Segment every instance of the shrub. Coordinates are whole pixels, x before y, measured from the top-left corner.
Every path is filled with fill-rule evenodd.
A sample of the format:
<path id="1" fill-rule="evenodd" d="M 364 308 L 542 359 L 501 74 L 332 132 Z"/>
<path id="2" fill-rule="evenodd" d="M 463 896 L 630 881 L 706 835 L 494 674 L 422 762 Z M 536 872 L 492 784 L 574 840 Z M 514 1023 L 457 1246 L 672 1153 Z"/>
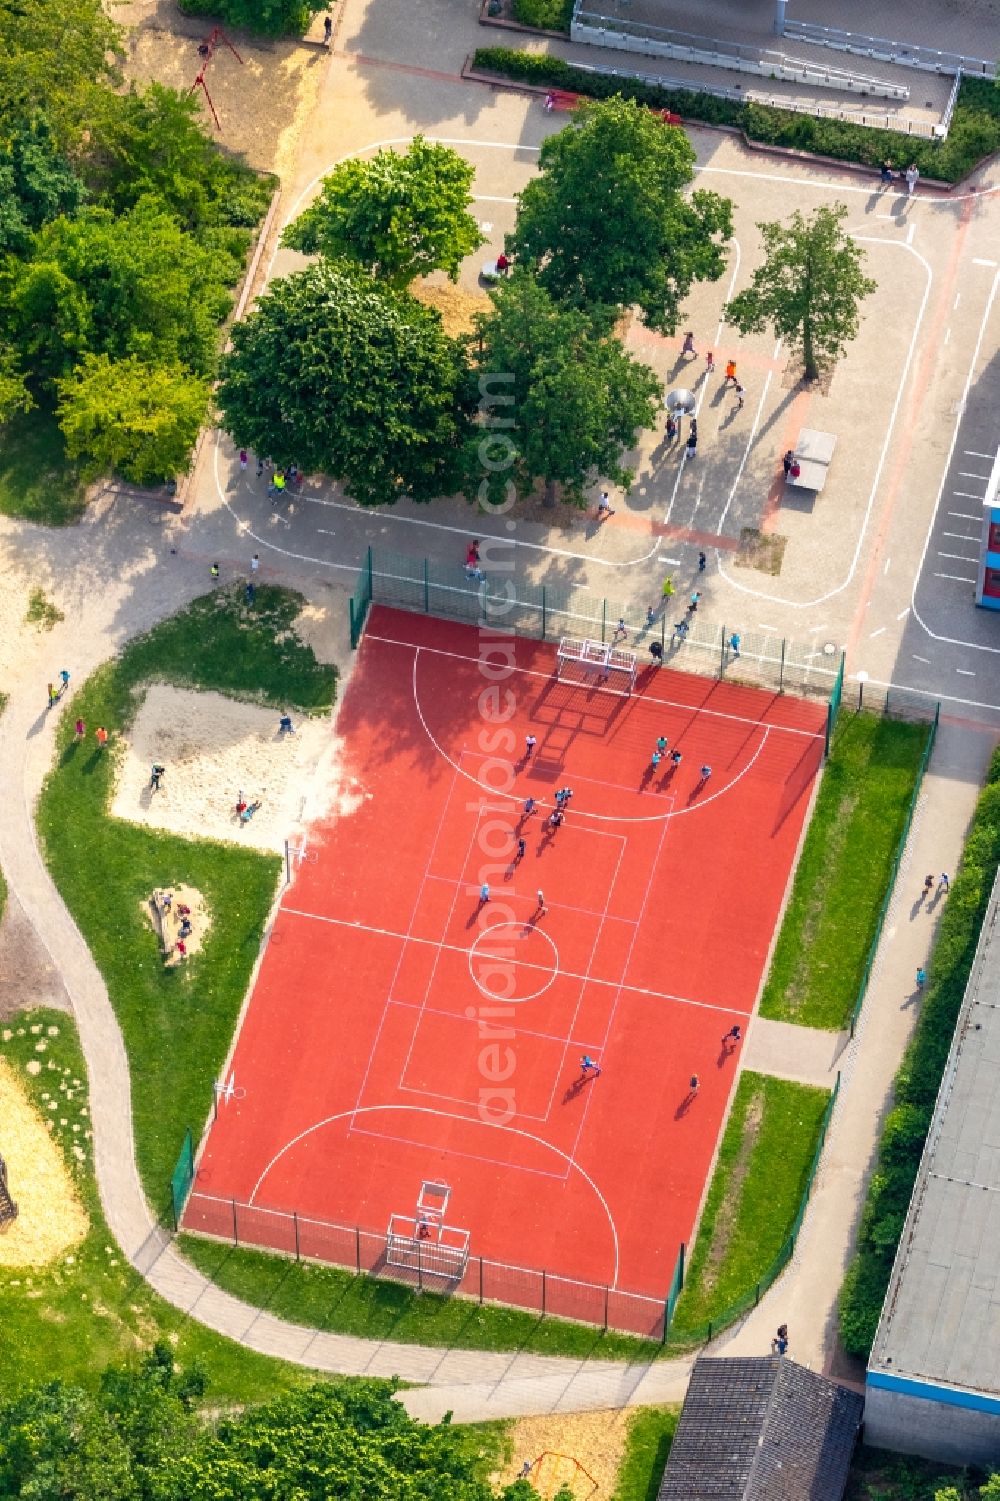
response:
<path id="1" fill-rule="evenodd" d="M 1000 749 L 994 755 L 964 849 L 961 866 L 947 900 L 918 1024 L 896 1075 L 893 1107 L 886 1118 L 878 1151 L 877 1168 L 870 1181 L 855 1254 L 840 1293 L 840 1324 L 842 1341 L 849 1352 L 867 1358 L 873 1342 L 933 1110 L 975 954 L 982 923 L 1000 860 Z"/>
<path id="2" fill-rule="evenodd" d="M 940 181 L 956 183 L 985 157 L 1000 150 L 1000 91 L 991 80 L 963 78 L 948 138 L 945 142 L 914 137 L 896 131 L 871 129 L 845 121 L 817 118 L 756 103 L 748 103 L 644 83 L 640 80 L 592 74 L 558 58 L 507 48 L 482 48 L 474 53 L 474 65 L 479 69 L 546 87 L 560 88 L 597 99 L 619 94 L 658 109 L 668 109 L 693 121 L 738 127 L 753 141 L 807 151 L 875 168 L 886 156 L 897 163 L 915 161 L 922 175 Z"/>

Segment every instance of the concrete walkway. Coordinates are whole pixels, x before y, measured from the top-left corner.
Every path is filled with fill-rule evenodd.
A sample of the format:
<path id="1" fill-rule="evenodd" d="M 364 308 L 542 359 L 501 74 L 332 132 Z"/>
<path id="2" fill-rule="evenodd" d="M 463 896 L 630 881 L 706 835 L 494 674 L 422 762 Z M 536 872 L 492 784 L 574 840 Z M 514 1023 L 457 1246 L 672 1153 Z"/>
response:
<path id="1" fill-rule="evenodd" d="M 117 644 L 123 632 L 114 600 L 108 600 L 104 632 L 90 632 L 92 660 L 81 660 L 79 635 L 67 624 L 21 659 L 0 726 L 0 781 L 9 794 L 0 800 L 0 868 L 66 984 L 89 1071 L 97 1181 L 110 1230 L 130 1261 L 166 1300 L 201 1323 L 256 1350 L 327 1372 L 397 1376 L 425 1387 L 402 1396 L 410 1412 L 431 1420 L 450 1410 L 463 1419 L 682 1400 L 690 1361 L 643 1363 L 585 1362 L 517 1353 L 501 1354 L 445 1350 L 323 1333 L 286 1323 L 221 1291 L 179 1256 L 152 1216 L 139 1180 L 133 1145 L 128 1068 L 123 1042 L 102 977 L 45 869 L 35 837 L 32 813 L 44 777 L 52 763 L 57 712 L 43 710 L 45 664 L 72 650 L 76 679 L 81 681 Z M 835 1305 L 893 1072 L 917 1014 L 912 977 L 929 952 L 940 909 L 916 900 L 926 870 L 954 869 L 994 737 L 985 732 L 943 725 L 859 1034 L 840 1058 L 844 1082 L 821 1172 L 793 1264 L 750 1317 L 716 1344 L 719 1351 L 738 1353 L 766 1351 L 776 1323 L 789 1321 L 795 1357 L 818 1369 L 830 1369 L 835 1347 Z M 745 1062 L 780 1072 L 780 1060 L 792 1058 L 798 1076 L 817 1077 L 835 1042 L 774 1024 L 754 1022 Z M 139 629 L 203 588 L 202 574 L 178 562 L 179 575 L 155 570 L 143 600 L 144 619 L 131 616 L 130 631 Z M 102 601 L 91 597 L 87 609 L 100 613 Z"/>

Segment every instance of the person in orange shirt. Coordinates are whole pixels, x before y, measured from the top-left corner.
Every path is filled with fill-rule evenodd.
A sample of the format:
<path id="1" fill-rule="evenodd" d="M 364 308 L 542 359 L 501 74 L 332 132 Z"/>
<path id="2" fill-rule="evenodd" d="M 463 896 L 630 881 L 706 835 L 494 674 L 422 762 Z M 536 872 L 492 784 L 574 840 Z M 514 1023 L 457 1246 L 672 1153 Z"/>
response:
<path id="1" fill-rule="evenodd" d="M 731 359 L 727 362 L 725 372 L 724 385 L 728 385 L 730 382 L 737 385 L 736 374 L 736 364 L 735 360 Z"/>
<path id="2" fill-rule="evenodd" d="M 106 746 L 108 739 L 108 731 L 102 726 L 98 726 L 95 732 L 95 737 L 97 741 L 98 750 L 103 750 Z"/>

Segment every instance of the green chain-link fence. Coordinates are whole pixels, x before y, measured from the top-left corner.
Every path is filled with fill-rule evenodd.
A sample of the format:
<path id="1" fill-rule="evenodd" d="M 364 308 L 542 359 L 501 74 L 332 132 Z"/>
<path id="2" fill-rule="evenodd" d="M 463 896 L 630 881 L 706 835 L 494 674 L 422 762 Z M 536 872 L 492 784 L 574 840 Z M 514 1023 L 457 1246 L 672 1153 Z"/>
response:
<path id="1" fill-rule="evenodd" d="M 170 1184 L 172 1212 L 175 1232 L 179 1227 L 182 1213 L 194 1180 L 194 1156 L 192 1131 L 189 1127 L 185 1133 L 181 1151 L 171 1177 Z"/>
<path id="2" fill-rule="evenodd" d="M 646 603 L 606 599 L 568 584 L 537 584 L 492 572 L 480 579 L 468 576 L 462 566 L 370 548 L 351 602 L 351 640 L 355 646 L 360 638 L 369 602 L 473 625 L 488 624 L 491 631 L 555 641 L 566 635 L 609 642 L 618 632 L 620 644 L 637 653 L 641 663 L 651 661 L 650 646 L 659 644 L 664 666 L 770 689 L 829 700 L 843 682 L 843 654 L 832 645 L 801 644 L 767 631 L 746 631 L 736 625 L 711 623 L 689 608 L 690 598 L 660 592 Z"/>

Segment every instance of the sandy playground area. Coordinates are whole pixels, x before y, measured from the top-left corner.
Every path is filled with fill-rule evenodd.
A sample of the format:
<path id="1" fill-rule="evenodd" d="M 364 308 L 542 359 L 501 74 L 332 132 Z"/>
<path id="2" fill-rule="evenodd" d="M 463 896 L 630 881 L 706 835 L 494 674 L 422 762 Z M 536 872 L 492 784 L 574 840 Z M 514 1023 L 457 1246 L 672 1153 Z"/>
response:
<path id="1" fill-rule="evenodd" d="M 35 1109 L 13 1068 L 0 1056 L 0 1120 L 2 1127 L 0 1146 L 7 1165 L 9 1190 L 19 1209 L 18 1217 L 0 1237 L 0 1267 L 42 1267 L 61 1256 L 84 1238 L 90 1224 L 78 1198 L 58 1144 L 50 1134 L 52 1122 L 46 1122 Z"/>
<path id="2" fill-rule="evenodd" d="M 328 716 L 306 720 L 293 714 L 294 734 L 280 734 L 277 711 L 219 695 L 153 684 L 147 690 L 133 725 L 125 732 L 112 811 L 116 817 L 185 836 L 229 840 L 281 852 L 286 838 L 295 846 L 306 824 L 339 806 L 347 808 L 363 795 L 360 787 L 341 785 L 337 742 Z M 240 792 L 247 803 L 261 802 L 249 823 L 241 820 L 235 810 Z M 150 788 L 150 769 L 155 761 L 166 767 L 159 792 Z"/>
<path id="3" fill-rule="evenodd" d="M 508 1484 L 519 1475 L 523 1461 L 531 1461 L 530 1481 L 542 1498 L 552 1498 L 566 1485 L 576 1501 L 605 1501 L 614 1494 L 633 1412 L 626 1410 L 617 1411 L 599 1410 L 580 1414 L 549 1414 L 518 1419 L 509 1430 L 510 1460 L 490 1477 L 495 1485 Z"/>

